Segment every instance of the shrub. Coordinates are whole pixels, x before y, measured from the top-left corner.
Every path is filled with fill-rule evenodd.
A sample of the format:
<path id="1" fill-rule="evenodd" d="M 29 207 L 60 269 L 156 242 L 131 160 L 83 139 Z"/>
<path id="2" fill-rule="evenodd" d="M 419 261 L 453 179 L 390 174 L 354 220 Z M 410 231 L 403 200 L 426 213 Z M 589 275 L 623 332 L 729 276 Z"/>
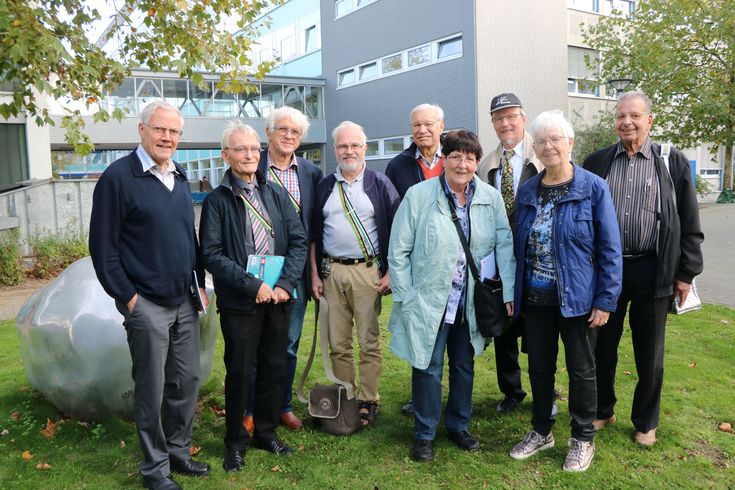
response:
<path id="1" fill-rule="evenodd" d="M 699 175 L 695 175 L 695 191 L 700 197 L 704 197 L 712 191 L 712 189 L 709 183 L 703 179 Z"/>
<path id="2" fill-rule="evenodd" d="M 35 237 L 30 240 L 30 245 L 33 250 L 35 257 L 35 264 L 30 273 L 37 278 L 50 278 L 56 275 L 62 271 L 69 265 L 79 259 L 89 255 L 87 240 L 85 235 L 81 233 L 67 233 L 59 235 L 40 235 Z"/>
<path id="3" fill-rule="evenodd" d="M 8 286 L 19 284 L 23 279 L 24 274 L 22 266 L 18 243 L 18 230 L 12 230 L 0 233 L 0 284 Z"/>

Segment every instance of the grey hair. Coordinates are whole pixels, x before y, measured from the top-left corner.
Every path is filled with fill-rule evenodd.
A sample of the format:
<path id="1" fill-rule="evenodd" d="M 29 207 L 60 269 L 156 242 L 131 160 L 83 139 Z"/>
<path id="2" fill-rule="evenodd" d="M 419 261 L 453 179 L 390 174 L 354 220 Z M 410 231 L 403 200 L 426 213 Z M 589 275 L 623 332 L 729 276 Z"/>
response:
<path id="1" fill-rule="evenodd" d="M 550 110 L 541 113 L 534 119 L 529 128 L 529 132 L 532 136 L 534 140 L 537 140 L 540 133 L 544 130 L 550 128 L 562 129 L 561 130 L 565 138 L 574 138 L 574 130 L 571 124 L 564 116 L 563 112 L 560 110 Z"/>
<path id="2" fill-rule="evenodd" d="M 410 114 L 410 118 L 413 119 L 414 113 L 424 110 L 432 110 L 436 112 L 439 120 L 444 120 L 444 113 L 443 109 L 439 106 L 435 104 L 423 103 L 413 108 Z"/>
<path id="3" fill-rule="evenodd" d="M 289 119 L 296 124 L 301 132 L 301 138 L 302 140 L 306 138 L 310 124 L 308 117 L 300 111 L 289 106 L 283 106 L 276 109 L 269 114 L 266 120 L 266 126 L 270 132 L 274 131 L 276 122 L 282 119 Z"/>
<path id="4" fill-rule="evenodd" d="M 358 130 L 362 133 L 363 137 L 363 145 L 368 140 L 363 127 L 351 121 L 346 120 L 346 121 L 341 122 L 338 126 L 334 128 L 331 134 L 333 140 L 336 140 L 336 136 L 341 130 L 349 128 L 353 128 Z"/>
<path id="5" fill-rule="evenodd" d="M 640 90 L 636 90 L 634 91 L 629 91 L 622 94 L 619 98 L 616 105 L 616 111 L 620 104 L 620 103 L 626 100 L 637 98 L 641 99 L 644 103 L 648 114 L 652 114 L 652 104 L 649 98 L 646 93 Z"/>
<path id="6" fill-rule="evenodd" d="M 242 122 L 241 120 L 236 119 L 230 121 L 222 133 L 221 138 L 221 149 L 224 150 L 229 147 L 229 143 L 230 139 L 234 133 L 241 132 L 255 137 L 256 141 L 260 144 L 260 137 L 257 131 L 249 125 Z"/>
<path id="7" fill-rule="evenodd" d="M 156 99 L 147 104 L 143 109 L 140 114 L 140 118 L 142 123 L 147 124 L 150 119 L 155 112 L 160 109 L 161 110 L 173 111 L 177 113 L 180 119 L 181 125 L 182 126 L 178 129 L 182 129 L 184 125 L 184 119 L 180 112 L 178 108 L 166 101 L 162 99 Z"/>

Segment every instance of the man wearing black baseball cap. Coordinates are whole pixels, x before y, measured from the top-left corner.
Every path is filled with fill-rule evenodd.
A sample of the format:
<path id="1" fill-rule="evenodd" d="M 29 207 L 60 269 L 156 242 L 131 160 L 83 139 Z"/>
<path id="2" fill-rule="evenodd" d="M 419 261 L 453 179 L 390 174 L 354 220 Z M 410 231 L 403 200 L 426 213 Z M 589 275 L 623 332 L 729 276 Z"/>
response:
<path id="1" fill-rule="evenodd" d="M 511 227 L 515 232 L 515 196 L 519 186 L 542 169 L 542 164 L 535 156 L 531 136 L 525 132 L 526 116 L 519 98 L 514 93 L 502 93 L 491 99 L 490 110 L 493 126 L 500 141 L 496 149 L 480 163 L 477 174 L 482 180 L 499 190 L 503 198 Z M 518 338 L 522 332 L 522 320 L 520 316 L 501 337 L 495 338 L 496 367 L 499 387 L 505 396 L 497 408 L 497 412 L 502 414 L 512 412 L 527 395 L 521 385 L 521 371 L 518 360 Z"/>

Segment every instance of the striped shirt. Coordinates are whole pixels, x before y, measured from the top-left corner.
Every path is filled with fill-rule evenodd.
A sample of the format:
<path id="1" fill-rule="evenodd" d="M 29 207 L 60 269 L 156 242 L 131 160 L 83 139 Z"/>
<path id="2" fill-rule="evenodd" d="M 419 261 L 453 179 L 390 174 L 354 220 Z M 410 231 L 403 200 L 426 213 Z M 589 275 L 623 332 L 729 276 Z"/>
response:
<path id="1" fill-rule="evenodd" d="M 607 179 L 608 184 L 615 207 L 620 230 L 620 234 L 623 248 L 623 255 L 633 255 L 655 251 L 657 238 L 657 220 L 659 208 L 659 184 L 656 174 L 650 138 L 641 147 L 631 158 L 627 153 L 622 143 L 619 142 Z"/>
<path id="2" fill-rule="evenodd" d="M 268 158 L 267 164 L 269 169 L 267 177 L 269 181 L 272 181 L 279 184 L 274 177 L 272 171 L 276 174 L 278 178 L 294 200 L 301 206 L 301 198 L 298 175 L 298 163 L 296 157 L 292 154 L 291 161 L 287 168 L 282 170 L 274 164 L 271 160 L 269 152 L 267 152 Z"/>

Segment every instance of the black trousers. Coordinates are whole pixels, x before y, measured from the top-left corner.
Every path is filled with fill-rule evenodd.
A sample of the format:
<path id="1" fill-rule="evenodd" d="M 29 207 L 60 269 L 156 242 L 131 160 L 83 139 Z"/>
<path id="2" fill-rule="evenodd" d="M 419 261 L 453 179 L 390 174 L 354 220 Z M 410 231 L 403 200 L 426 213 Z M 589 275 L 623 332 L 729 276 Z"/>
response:
<path id="1" fill-rule="evenodd" d="M 553 398 L 559 335 L 564 343 L 566 364 L 569 380 L 569 410 L 571 417 L 572 437 L 582 441 L 592 441 L 595 433 L 592 423 L 597 412 L 597 400 L 594 351 L 597 329 L 589 329 L 587 321 L 589 315 L 567 318 L 562 316 L 558 306 L 523 306 L 526 317 L 525 327 L 529 364 L 529 370 L 533 399 L 532 425 L 535 431 L 543 435 L 548 435 L 554 423 L 551 413 L 553 404 Z"/>
<path id="2" fill-rule="evenodd" d="M 598 407 L 597 418 L 607 418 L 613 415 L 616 401 L 615 388 L 615 377 L 618 358 L 618 346 L 622 335 L 626 311 L 630 303 L 629 319 L 638 381 L 635 389 L 631 414 L 631 419 L 637 431 L 646 432 L 658 426 L 660 411 L 660 399 L 663 380 L 665 328 L 667 314 L 671 301 L 670 297 L 658 298 L 654 297 L 657 265 L 656 255 L 623 261 L 623 284 L 616 311 L 611 315 L 607 325 L 600 328 L 595 353 L 597 370 Z"/>
<path id="3" fill-rule="evenodd" d="M 283 385 L 286 369 L 286 351 L 288 340 L 288 319 L 290 303 L 273 304 L 266 303 L 256 305 L 252 312 L 244 313 L 220 312 L 220 320 L 224 341 L 224 361 L 226 369 L 225 384 L 226 424 L 225 446 L 230 450 L 244 451 L 248 436 L 242 424 L 243 414 L 248 403 L 254 363 L 257 367 L 258 375 L 255 380 L 255 396 L 254 413 L 255 437 L 265 440 L 275 439 L 283 398 Z"/>
<path id="4" fill-rule="evenodd" d="M 518 338 L 522 329 L 523 318 L 517 317 L 503 335 L 500 337 L 493 339 L 495 354 L 497 378 L 500 391 L 507 397 L 515 399 L 519 401 L 523 400 L 527 394 L 522 388 L 521 381 L 521 370 L 518 359 L 519 357 Z"/>

